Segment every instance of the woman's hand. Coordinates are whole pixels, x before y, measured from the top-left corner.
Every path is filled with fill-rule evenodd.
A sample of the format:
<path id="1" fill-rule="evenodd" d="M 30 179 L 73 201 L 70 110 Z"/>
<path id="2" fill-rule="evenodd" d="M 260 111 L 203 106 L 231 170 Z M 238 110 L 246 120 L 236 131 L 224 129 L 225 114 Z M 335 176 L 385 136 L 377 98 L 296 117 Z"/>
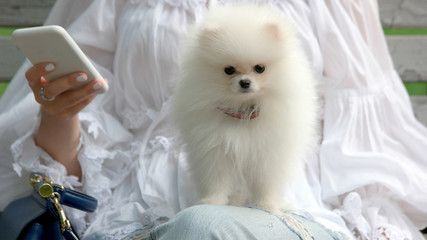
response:
<path id="1" fill-rule="evenodd" d="M 78 72 L 67 75 L 51 82 L 47 82 L 43 76 L 44 76 L 54 71 L 54 65 L 51 63 L 42 63 L 32 66 L 26 73 L 27 80 L 36 100 L 41 106 L 41 119 L 39 128 L 36 133 L 35 140 L 36 145 L 44 149 L 55 160 L 61 163 L 66 167 L 68 174 L 81 177 L 81 169 L 77 157 L 79 152 L 80 126 L 78 113 L 85 107 L 95 98 L 94 93 L 103 87 L 103 81 L 99 79 L 93 81 L 84 86 L 74 89 L 73 88 L 87 81 L 87 75 L 83 72 Z"/>
<path id="2" fill-rule="evenodd" d="M 41 106 L 44 113 L 64 120 L 72 118 L 77 114 L 93 100 L 95 96 L 92 94 L 94 93 L 102 88 L 103 84 L 102 80 L 97 79 L 82 87 L 74 90 L 73 88 L 87 81 L 87 75 L 83 72 L 78 72 L 67 75 L 54 81 L 48 82 L 44 79 L 44 76 L 54 71 L 55 66 L 51 63 L 41 63 L 43 64 L 38 64 L 32 67 L 26 72 L 26 76 L 28 83 L 34 94 L 36 100 Z"/>

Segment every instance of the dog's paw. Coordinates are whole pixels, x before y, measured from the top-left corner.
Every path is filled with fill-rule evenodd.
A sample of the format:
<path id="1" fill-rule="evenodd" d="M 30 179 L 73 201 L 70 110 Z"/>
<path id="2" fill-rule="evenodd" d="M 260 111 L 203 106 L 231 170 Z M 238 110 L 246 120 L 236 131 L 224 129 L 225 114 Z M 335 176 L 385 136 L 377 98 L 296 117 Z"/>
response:
<path id="1" fill-rule="evenodd" d="M 228 203 L 228 198 L 229 197 L 225 196 L 219 194 L 215 194 L 217 195 L 213 195 L 202 198 L 198 203 L 201 204 L 221 205 L 227 205 Z"/>
<path id="2" fill-rule="evenodd" d="M 247 193 L 244 191 L 235 191 L 229 198 L 229 205 L 236 206 L 245 206 L 247 205 L 248 197 Z"/>
<path id="3" fill-rule="evenodd" d="M 294 208 L 293 207 L 292 204 L 283 202 L 267 201 L 263 200 L 265 201 L 260 201 L 255 205 L 260 208 L 268 211 L 276 215 L 281 216 L 287 211 L 288 211 Z"/>
<path id="4" fill-rule="evenodd" d="M 281 212 L 280 205 L 276 203 L 269 201 L 260 201 L 256 203 L 256 206 L 260 208 L 268 211 L 274 214 L 279 214 Z"/>
<path id="5" fill-rule="evenodd" d="M 289 211 L 295 209 L 294 205 L 291 203 L 286 202 L 282 202 L 280 205 L 280 212 L 284 212 Z"/>

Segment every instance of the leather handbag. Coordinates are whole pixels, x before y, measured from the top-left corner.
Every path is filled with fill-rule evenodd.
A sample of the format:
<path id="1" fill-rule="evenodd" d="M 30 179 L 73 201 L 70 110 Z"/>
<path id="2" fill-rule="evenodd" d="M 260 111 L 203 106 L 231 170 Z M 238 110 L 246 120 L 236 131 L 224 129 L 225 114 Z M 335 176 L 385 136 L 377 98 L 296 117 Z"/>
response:
<path id="1" fill-rule="evenodd" d="M 45 239 L 60 240 L 64 239 L 69 240 L 74 240 L 79 239 L 78 235 L 73 231 L 72 225 L 68 219 L 62 206 L 64 205 L 84 211 L 89 212 L 93 212 L 97 207 L 97 200 L 90 196 L 64 187 L 53 183 L 46 175 L 39 173 L 31 173 L 30 182 L 35 191 L 29 196 L 15 200 L 8 205 L 0 215 L 0 239 L 23 239 L 28 240 Z"/>

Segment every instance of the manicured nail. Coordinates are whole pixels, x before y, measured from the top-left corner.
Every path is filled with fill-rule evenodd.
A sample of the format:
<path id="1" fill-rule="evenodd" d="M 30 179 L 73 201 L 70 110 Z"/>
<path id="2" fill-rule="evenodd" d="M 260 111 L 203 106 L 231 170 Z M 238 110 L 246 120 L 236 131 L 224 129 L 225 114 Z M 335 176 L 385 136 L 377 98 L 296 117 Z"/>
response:
<path id="1" fill-rule="evenodd" d="M 83 82 L 87 80 L 87 76 L 84 74 L 80 75 L 75 79 L 79 82 Z"/>
<path id="2" fill-rule="evenodd" d="M 55 69 L 55 66 L 51 63 L 50 63 L 46 65 L 45 68 L 46 71 L 51 71 Z"/>
<path id="3" fill-rule="evenodd" d="M 100 82 L 97 82 L 97 83 L 93 85 L 93 89 L 96 90 L 100 89 L 101 87 L 102 89 L 102 86 Z"/>

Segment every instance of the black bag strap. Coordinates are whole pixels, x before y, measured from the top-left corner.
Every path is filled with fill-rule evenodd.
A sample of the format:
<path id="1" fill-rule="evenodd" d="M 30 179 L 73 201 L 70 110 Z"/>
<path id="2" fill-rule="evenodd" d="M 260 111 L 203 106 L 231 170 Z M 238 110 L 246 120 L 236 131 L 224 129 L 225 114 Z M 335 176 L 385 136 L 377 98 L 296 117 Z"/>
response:
<path id="1" fill-rule="evenodd" d="M 43 203 L 41 203 L 33 196 L 31 195 L 26 197 L 18 199 L 10 203 L 4 210 L 0 215 L 0 239 L 17 239 L 20 234 L 24 229 L 27 225 L 39 217 L 47 211 Z"/>

